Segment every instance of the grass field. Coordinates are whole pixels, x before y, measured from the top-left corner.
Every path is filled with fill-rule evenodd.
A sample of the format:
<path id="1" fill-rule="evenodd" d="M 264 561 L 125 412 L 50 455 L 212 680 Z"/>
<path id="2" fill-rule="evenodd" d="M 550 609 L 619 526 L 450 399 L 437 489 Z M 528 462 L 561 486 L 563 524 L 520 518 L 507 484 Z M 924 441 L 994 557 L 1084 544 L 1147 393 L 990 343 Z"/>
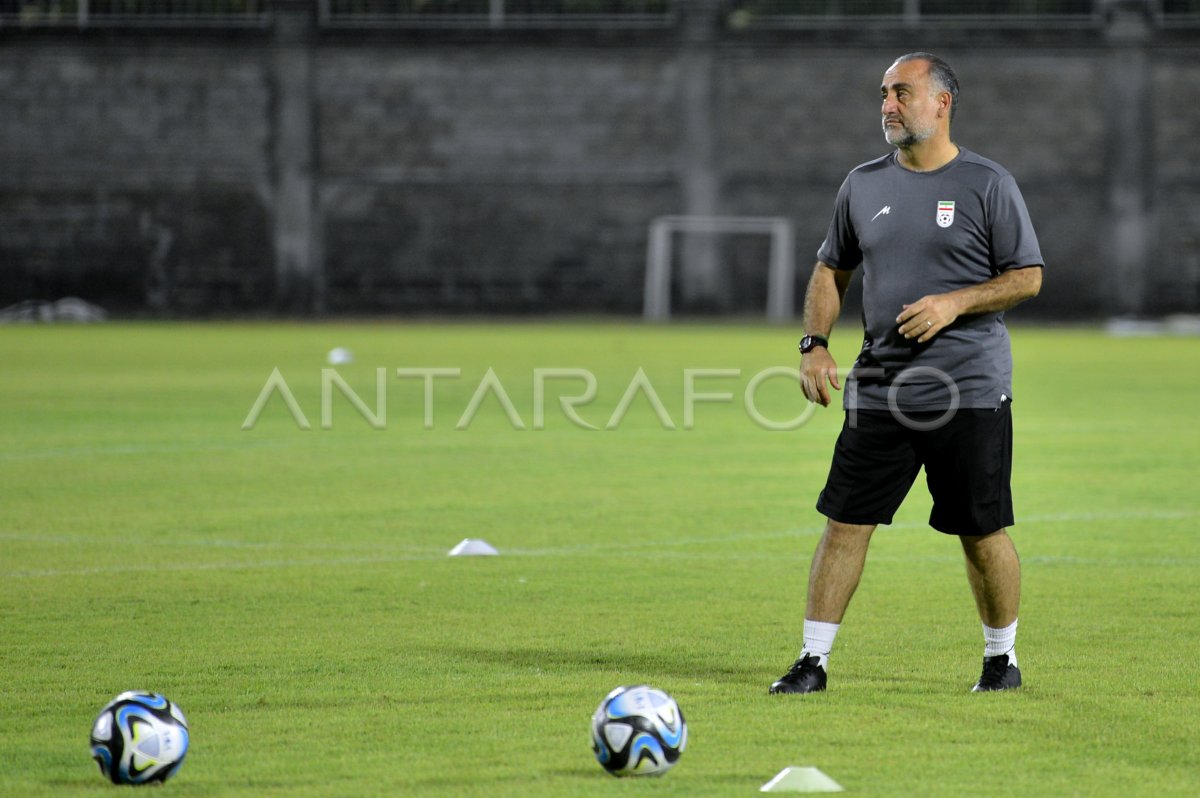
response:
<path id="1" fill-rule="evenodd" d="M 805 697 L 768 697 L 766 688 L 798 652 L 806 570 L 822 521 L 811 507 L 826 471 L 841 411 L 821 410 L 795 431 L 764 430 L 744 409 L 743 389 L 765 367 L 795 365 L 795 330 L 726 325 L 403 323 L 0 327 L 0 795 L 106 794 L 86 740 L 97 709 L 123 689 L 157 689 L 184 707 L 193 731 L 186 766 L 165 789 L 178 796 L 748 796 L 786 765 L 817 765 L 853 794 L 876 796 L 1195 796 L 1200 793 L 1200 499 L 1195 488 L 1200 467 L 1200 342 L 1193 339 L 1110 339 L 1088 329 L 1014 329 L 1017 527 L 1025 584 L 1018 649 L 1027 686 L 1015 694 L 971 695 L 983 644 L 956 542 L 926 528 L 929 503 L 920 481 L 892 527 L 877 532 L 864 579 L 832 654 L 829 693 Z M 644 681 L 673 693 L 690 722 L 689 750 L 665 779 L 630 782 L 607 777 L 589 752 L 588 718 L 611 687 Z M 534 429 L 534 369 L 572 367 L 595 374 L 597 399 L 576 408 L 583 421 L 604 428 L 640 367 L 677 429 L 665 429 L 643 391 L 612 430 L 587 431 L 566 418 L 556 396 L 584 392 L 581 378 L 547 381 L 544 429 Z M 374 413 L 376 368 L 386 368 L 386 416 L 373 425 L 334 387 L 330 429 L 322 429 L 321 370 L 331 347 L 350 347 L 357 359 L 337 371 Z M 775 377 L 754 395 L 761 415 L 782 421 L 803 410 L 794 383 Z M 684 429 L 684 369 L 740 369 L 740 375 L 699 379 L 697 391 L 732 393 L 731 401 L 697 403 L 693 429 Z M 312 427 L 302 431 L 275 394 L 249 431 L 241 426 L 275 367 Z M 461 429 L 456 428 L 491 367 L 526 429 L 515 429 L 493 391 Z M 421 379 L 395 377 L 396 368 L 460 368 L 461 377 L 433 380 L 432 428 L 426 428 Z M 483 537 L 503 552 L 499 558 L 448 558 L 446 552 L 463 537 Z M 848 327 L 833 340 L 840 364 L 850 365 L 858 332 Z"/>

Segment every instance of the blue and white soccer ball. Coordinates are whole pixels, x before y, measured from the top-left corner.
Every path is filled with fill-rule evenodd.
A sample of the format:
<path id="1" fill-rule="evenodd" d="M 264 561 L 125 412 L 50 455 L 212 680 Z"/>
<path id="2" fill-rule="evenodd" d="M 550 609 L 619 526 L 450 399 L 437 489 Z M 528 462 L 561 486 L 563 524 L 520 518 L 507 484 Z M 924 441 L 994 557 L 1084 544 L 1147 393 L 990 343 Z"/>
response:
<path id="1" fill-rule="evenodd" d="M 92 755 L 104 776 L 117 784 L 138 785 L 165 781 L 174 775 L 181 767 L 189 746 L 188 724 L 181 710 L 163 695 L 139 691 L 129 691 L 121 694 L 103 708 L 94 722 L 90 737 Z"/>
<path id="2" fill-rule="evenodd" d="M 687 743 L 687 727 L 682 713 L 675 700 L 665 692 L 645 685 L 615 688 L 601 703 L 592 718 L 591 731 L 593 750 L 598 761 L 608 772 L 616 776 L 639 775 L 662 775 L 677 762 Z"/>

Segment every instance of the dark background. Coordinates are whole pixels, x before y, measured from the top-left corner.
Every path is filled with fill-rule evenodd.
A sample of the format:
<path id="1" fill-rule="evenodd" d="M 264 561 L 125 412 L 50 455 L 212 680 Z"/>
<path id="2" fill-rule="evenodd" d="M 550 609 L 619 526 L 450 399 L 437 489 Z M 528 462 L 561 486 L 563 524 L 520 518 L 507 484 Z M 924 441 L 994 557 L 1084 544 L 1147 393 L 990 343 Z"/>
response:
<path id="1" fill-rule="evenodd" d="M 1200 7 L 1152 2 L 962 3 L 952 15 L 939 3 L 768 2 L 516 3 L 497 19 L 487 3 L 215 2 L 207 14 L 172 10 L 171 3 L 92 4 L 83 24 L 76 5 L 5 1 L 0 7 L 0 304 L 75 295 L 129 316 L 641 312 L 648 222 L 657 215 L 687 213 L 784 216 L 796 224 L 797 298 L 825 231 L 836 190 L 848 169 L 888 151 L 879 127 L 878 82 L 896 55 L 930 49 L 953 64 L 963 85 L 953 138 L 1010 169 L 1024 192 L 1049 266 L 1044 292 L 1022 317 L 1063 318 L 1196 312 L 1200 302 Z M 677 246 L 677 312 L 760 314 L 765 303 L 767 240 L 733 235 L 712 242 L 716 282 L 694 284 Z"/>

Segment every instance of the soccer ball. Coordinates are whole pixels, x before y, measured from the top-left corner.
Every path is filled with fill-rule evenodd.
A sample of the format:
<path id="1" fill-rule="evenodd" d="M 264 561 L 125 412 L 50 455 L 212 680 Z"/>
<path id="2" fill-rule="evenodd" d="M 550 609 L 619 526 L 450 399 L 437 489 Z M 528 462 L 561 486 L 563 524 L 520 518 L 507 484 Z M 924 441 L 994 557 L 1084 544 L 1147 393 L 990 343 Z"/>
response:
<path id="1" fill-rule="evenodd" d="M 129 691 L 121 694 L 103 708 L 94 722 L 90 737 L 92 755 L 103 775 L 114 783 L 136 785 L 166 781 L 180 769 L 189 746 L 189 735 L 187 722 L 181 710 L 163 695 L 140 691 Z"/>
<path id="2" fill-rule="evenodd" d="M 687 743 L 687 726 L 676 701 L 663 691 L 643 685 L 634 687 L 621 686 L 609 693 L 596 710 L 591 723 L 592 747 L 597 760 L 608 772 L 616 776 L 637 775 L 662 775 L 677 762 Z"/>

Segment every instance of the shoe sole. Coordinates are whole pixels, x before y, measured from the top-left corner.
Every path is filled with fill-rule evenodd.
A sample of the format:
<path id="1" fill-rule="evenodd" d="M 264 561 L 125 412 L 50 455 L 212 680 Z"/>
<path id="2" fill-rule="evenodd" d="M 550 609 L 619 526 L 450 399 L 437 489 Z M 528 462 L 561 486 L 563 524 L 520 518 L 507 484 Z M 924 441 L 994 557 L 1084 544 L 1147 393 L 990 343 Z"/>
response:
<path id="1" fill-rule="evenodd" d="M 768 694 L 807 694 L 827 691 L 824 686 L 817 688 L 807 690 L 785 689 L 777 689 L 773 686 L 768 689 Z"/>

